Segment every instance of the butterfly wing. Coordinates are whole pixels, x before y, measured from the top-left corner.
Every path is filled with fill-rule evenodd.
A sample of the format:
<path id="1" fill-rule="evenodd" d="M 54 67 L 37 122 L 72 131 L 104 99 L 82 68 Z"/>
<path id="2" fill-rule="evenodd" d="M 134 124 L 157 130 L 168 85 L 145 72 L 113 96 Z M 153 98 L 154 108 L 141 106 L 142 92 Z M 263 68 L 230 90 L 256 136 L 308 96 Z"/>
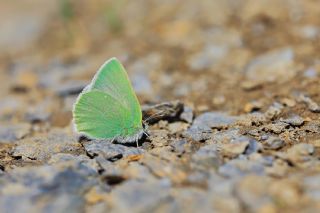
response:
<path id="1" fill-rule="evenodd" d="M 124 68 L 120 62 L 116 58 L 112 58 L 104 63 L 94 77 L 88 89 L 89 91 L 94 90 L 98 90 L 103 92 L 109 95 L 114 99 L 118 101 L 124 107 L 129 111 L 129 116 L 126 118 L 129 124 L 136 127 L 141 126 L 142 118 L 142 114 L 140 105 L 130 82 L 127 74 Z"/>
<path id="2" fill-rule="evenodd" d="M 74 106 L 73 114 L 76 128 L 78 132 L 83 133 L 88 136 L 94 138 L 102 139 L 113 138 L 118 136 L 122 133 L 123 129 L 127 127 L 127 118 L 130 113 L 120 102 L 108 94 L 101 91 L 94 90 L 80 94 L 78 100 Z"/>

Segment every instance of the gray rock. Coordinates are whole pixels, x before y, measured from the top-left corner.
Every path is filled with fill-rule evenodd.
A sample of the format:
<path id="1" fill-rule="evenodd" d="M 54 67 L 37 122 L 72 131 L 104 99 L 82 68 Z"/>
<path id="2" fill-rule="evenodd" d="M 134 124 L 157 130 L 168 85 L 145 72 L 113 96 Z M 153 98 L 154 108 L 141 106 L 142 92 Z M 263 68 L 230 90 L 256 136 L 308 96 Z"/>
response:
<path id="1" fill-rule="evenodd" d="M 228 127 L 234 124 L 239 118 L 234 116 L 227 115 L 226 113 L 220 112 L 207 112 L 197 116 L 192 125 L 191 128 L 196 128 L 203 129 L 214 128 L 219 129 Z"/>
<path id="2" fill-rule="evenodd" d="M 253 153 L 255 153 L 261 150 L 262 150 L 262 145 L 255 140 L 254 139 L 250 139 L 249 141 L 249 145 L 248 145 L 247 149 L 246 149 L 244 154 L 249 155 Z"/>
<path id="3" fill-rule="evenodd" d="M 294 116 L 293 116 L 289 118 L 281 120 L 283 122 L 288 124 L 292 126 L 298 126 L 298 127 L 304 124 L 304 119 L 301 117 L 296 115 Z"/>
<path id="4" fill-rule="evenodd" d="M 109 141 L 105 140 L 94 140 L 83 143 L 85 149 L 88 154 L 93 157 L 96 156 L 101 156 L 106 159 L 110 160 L 114 159 L 118 159 L 123 157 L 127 157 L 131 155 L 136 155 L 141 154 L 143 153 L 143 149 L 134 147 L 129 147 L 119 144 L 114 144 Z"/>
<path id="5" fill-rule="evenodd" d="M 192 123 L 193 119 L 193 112 L 192 108 L 188 107 L 189 106 L 184 106 L 183 109 L 182 113 L 180 115 L 180 119 L 189 123 Z"/>
<path id="6" fill-rule="evenodd" d="M 271 120 L 272 119 L 279 115 L 282 111 L 283 109 L 283 105 L 277 102 L 274 102 L 267 110 L 264 114 L 265 114 L 265 117 Z"/>
<path id="7" fill-rule="evenodd" d="M 293 68 L 294 53 L 291 47 L 286 48 L 275 50 L 271 52 L 266 53 L 255 58 L 249 63 L 245 71 L 245 74 L 248 79 L 255 82 L 262 83 L 278 81 L 282 82 L 286 81 L 290 79 L 296 75 L 297 70 Z"/>
<path id="8" fill-rule="evenodd" d="M 35 137 L 27 138 L 19 142 L 19 144 L 13 149 L 12 154 L 15 157 L 21 157 L 24 159 L 44 161 L 49 160 L 52 155 L 59 153 L 72 153 L 74 154 L 83 152 L 81 144 L 77 142 L 73 136 L 67 134 L 63 131 L 57 129 L 52 131 L 45 137 Z"/>
<path id="9" fill-rule="evenodd" d="M 261 128 L 263 131 L 279 134 L 285 131 L 286 127 L 290 126 L 289 125 L 289 124 L 284 122 L 278 121 L 275 122 L 270 124 L 268 124 L 266 125 Z"/>
<path id="10" fill-rule="evenodd" d="M 47 163 L 53 165 L 57 164 L 70 165 L 74 168 L 75 168 L 79 171 L 83 171 L 85 173 L 89 176 L 93 176 L 98 175 L 99 171 L 101 168 L 98 164 L 94 159 L 90 159 L 88 156 L 84 155 L 74 155 L 66 153 L 60 153 L 53 155 Z"/>
<path id="11" fill-rule="evenodd" d="M 212 134 L 212 130 L 211 129 L 195 128 L 189 128 L 189 129 L 184 132 L 183 131 L 183 136 L 199 142 L 202 141 L 204 141 L 211 138 Z"/>
<path id="12" fill-rule="evenodd" d="M 1 124 L 0 133 L 0 143 L 14 143 L 23 138 L 29 134 L 31 130 L 31 125 L 27 123 L 22 123 L 18 124 Z"/>
<path id="13" fill-rule="evenodd" d="M 239 153 L 237 154 L 239 154 L 243 153 L 248 155 L 259 151 L 263 147 L 256 140 L 250 137 L 242 135 L 239 133 L 239 129 L 227 129 L 229 130 L 222 131 L 217 133 L 212 136 L 212 141 L 214 144 L 218 144 L 222 146 L 225 146 L 226 149 L 229 146 L 230 149 L 233 145 L 238 146 L 235 144 L 237 144 L 241 147 L 243 152 Z"/>
<path id="14" fill-rule="evenodd" d="M 254 174 L 261 175 L 265 174 L 265 166 L 260 162 L 253 161 L 249 160 L 248 159 L 243 157 L 244 158 L 239 158 L 231 160 L 218 168 L 218 173 L 226 177 L 232 178 L 236 178 L 240 176 L 244 176 L 250 174 Z"/>
<path id="15" fill-rule="evenodd" d="M 298 94 L 297 96 L 296 94 L 297 101 L 305 103 L 310 111 L 312 112 L 319 113 L 320 111 L 320 106 L 315 102 L 308 96 L 304 94 Z"/>
<path id="16" fill-rule="evenodd" d="M 263 142 L 263 148 L 265 149 L 272 150 L 276 150 L 280 149 L 285 146 L 285 142 L 281 139 L 277 137 L 273 136 L 268 136 L 268 138 L 264 141 Z"/>
<path id="17" fill-rule="evenodd" d="M 0 191 L 1 195 L 0 202 L 0 207 L 3 212 L 20 212 L 20 210 L 23 212 L 53 212 L 57 211 L 62 212 L 81 212 L 84 207 L 85 203 L 82 196 L 92 185 L 97 184 L 96 180 L 92 179 L 85 173 L 69 165 L 65 166 L 62 165 L 52 166 L 44 166 L 17 168 L 9 172 L 2 178 Z"/>
<path id="18" fill-rule="evenodd" d="M 163 181 L 147 182 L 142 182 L 134 180 L 130 180 L 117 187 L 112 191 L 110 195 L 111 199 L 112 212 L 154 212 L 158 210 L 163 205 L 171 200 L 169 193 L 170 183 L 164 180 Z"/>

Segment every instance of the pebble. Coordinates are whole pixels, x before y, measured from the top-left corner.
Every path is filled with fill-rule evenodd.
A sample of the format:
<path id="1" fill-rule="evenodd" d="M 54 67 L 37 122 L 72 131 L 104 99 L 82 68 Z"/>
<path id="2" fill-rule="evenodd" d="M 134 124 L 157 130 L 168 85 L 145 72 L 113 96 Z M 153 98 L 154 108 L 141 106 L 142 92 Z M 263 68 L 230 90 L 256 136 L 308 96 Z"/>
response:
<path id="1" fill-rule="evenodd" d="M 277 102 L 274 102 L 267 110 L 264 114 L 265 114 L 266 118 L 270 119 L 270 120 L 274 118 L 279 115 L 282 111 L 283 109 L 283 105 Z"/>
<path id="2" fill-rule="evenodd" d="M 240 155 L 241 154 L 243 154 L 249 145 L 249 141 L 248 140 L 246 141 L 231 141 L 230 143 L 222 144 L 221 145 L 221 152 L 223 156 L 230 158 L 234 158 Z"/>
<path id="3" fill-rule="evenodd" d="M 237 121 L 238 117 L 234 116 L 231 116 L 225 113 L 219 112 L 206 112 L 202 114 L 201 114 L 195 118 L 195 119 L 191 127 L 193 129 L 206 129 L 210 128 L 210 129 L 214 128 L 218 129 L 227 128 L 227 127 L 232 125 Z"/>
<path id="4" fill-rule="evenodd" d="M 28 138 L 21 140 L 16 147 L 12 150 L 12 156 L 17 157 L 21 157 L 24 159 L 43 161 L 49 160 L 52 155 L 59 153 L 68 153 L 77 154 L 82 152 L 82 146 L 76 141 L 74 137 L 60 130 L 54 130 L 46 136 L 40 137 L 42 136 Z"/>
<path id="5" fill-rule="evenodd" d="M 141 148 L 131 147 L 126 146 L 119 144 L 114 144 L 109 141 L 105 140 L 91 140 L 93 141 L 84 142 L 83 145 L 85 150 L 91 157 L 100 156 L 108 160 L 113 160 L 118 159 L 123 157 L 127 157 L 131 155 L 138 155 L 143 153 L 143 151 Z"/>
<path id="6" fill-rule="evenodd" d="M 304 124 L 304 119 L 301 117 L 297 115 L 295 115 L 291 117 L 286 119 L 282 119 L 281 121 L 288 124 L 292 126 L 298 127 Z"/>
<path id="7" fill-rule="evenodd" d="M 268 136 L 268 137 L 265 141 L 261 142 L 263 143 L 263 148 L 269 150 L 278 150 L 285 146 L 285 142 L 281 139 L 277 137 L 273 136 Z"/>
<path id="8" fill-rule="evenodd" d="M 88 174 L 71 166 L 57 165 L 42 165 L 44 166 L 39 166 L 16 168 L 6 174 L 2 177 L 0 193 L 1 193 L 0 206 L 3 212 L 8 212 L 12 211 L 17 212 L 43 212 L 51 212 L 54 208 L 54 211 L 64 212 L 69 209 L 73 212 L 81 212 L 85 204 L 81 195 L 97 182 L 97 181 L 89 177 Z M 37 198 L 46 196 L 45 200 Z M 20 201 L 13 204 L 13 202 L 18 200 Z"/>
<path id="9" fill-rule="evenodd" d="M 273 133 L 279 134 L 285 131 L 287 126 L 288 126 L 290 125 L 284 122 L 277 121 L 277 122 L 269 124 L 266 125 L 261 128 L 264 132 L 265 131 Z"/>
<path id="10" fill-rule="evenodd" d="M 211 138 L 212 136 L 212 130 L 208 128 L 206 129 L 201 128 L 197 128 L 193 127 L 194 128 L 190 128 L 184 132 L 183 131 L 183 136 L 187 138 L 189 138 L 195 141 L 202 142 Z"/>
<path id="11" fill-rule="evenodd" d="M 237 178 L 240 176 L 244 176 L 250 174 L 254 174 L 261 175 L 265 174 L 265 166 L 260 162 L 251 161 L 244 157 L 243 158 L 239 158 L 233 159 L 231 160 L 219 167 L 218 172 L 223 176 L 231 178 Z"/>
<path id="12" fill-rule="evenodd" d="M 315 102 L 308 96 L 303 94 L 299 94 L 298 96 L 297 94 L 297 100 L 300 102 L 302 102 L 306 104 L 308 108 L 311 112 L 319 113 L 320 111 L 320 106 Z"/>

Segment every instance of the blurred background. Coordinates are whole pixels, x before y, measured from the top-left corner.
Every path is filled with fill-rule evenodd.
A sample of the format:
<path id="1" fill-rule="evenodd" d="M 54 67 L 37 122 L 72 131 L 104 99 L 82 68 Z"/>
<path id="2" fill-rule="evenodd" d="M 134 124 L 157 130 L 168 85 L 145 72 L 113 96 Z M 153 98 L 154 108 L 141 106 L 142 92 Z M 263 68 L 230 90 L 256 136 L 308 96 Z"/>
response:
<path id="1" fill-rule="evenodd" d="M 180 99 L 197 111 L 220 110 L 228 111 L 235 114 L 245 111 L 244 104 L 253 99 L 274 97 L 275 92 L 279 97 L 293 88 L 303 88 L 312 94 L 317 85 L 308 82 L 308 86 L 301 84 L 301 78 L 308 79 L 319 75 L 320 0 L 205 0 L 200 1 L 184 0 L 138 0 L 134 1 L 124 0 L 93 0 L 89 1 L 77 0 L 66 0 L 48 1 L 40 0 L 8 1 L 2 0 L 0 4 L 0 80 L 1 84 L 0 97 L 0 117 L 2 121 L 17 120 L 40 120 L 50 117 L 53 126 L 64 126 L 69 124 L 71 117 L 71 107 L 77 95 L 88 82 L 103 62 L 113 56 L 118 57 L 127 69 L 140 101 L 144 103 L 152 102 L 157 103 L 170 100 Z"/>

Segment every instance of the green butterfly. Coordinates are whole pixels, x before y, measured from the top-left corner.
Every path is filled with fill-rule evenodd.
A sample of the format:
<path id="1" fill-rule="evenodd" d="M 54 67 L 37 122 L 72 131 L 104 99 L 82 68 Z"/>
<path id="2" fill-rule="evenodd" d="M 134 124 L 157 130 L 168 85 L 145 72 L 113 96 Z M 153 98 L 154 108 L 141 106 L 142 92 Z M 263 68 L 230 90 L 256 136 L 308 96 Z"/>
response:
<path id="1" fill-rule="evenodd" d="M 129 143 L 135 141 L 138 145 L 138 140 L 142 137 L 144 133 L 146 134 L 142 125 L 142 114 L 139 102 L 132 87 L 126 71 L 120 62 L 116 58 L 112 58 L 104 63 L 95 75 L 92 81 L 79 95 L 73 109 L 73 117 L 76 131 L 90 138 L 97 139 L 109 139 L 113 141 L 115 140 L 120 143 Z"/>

